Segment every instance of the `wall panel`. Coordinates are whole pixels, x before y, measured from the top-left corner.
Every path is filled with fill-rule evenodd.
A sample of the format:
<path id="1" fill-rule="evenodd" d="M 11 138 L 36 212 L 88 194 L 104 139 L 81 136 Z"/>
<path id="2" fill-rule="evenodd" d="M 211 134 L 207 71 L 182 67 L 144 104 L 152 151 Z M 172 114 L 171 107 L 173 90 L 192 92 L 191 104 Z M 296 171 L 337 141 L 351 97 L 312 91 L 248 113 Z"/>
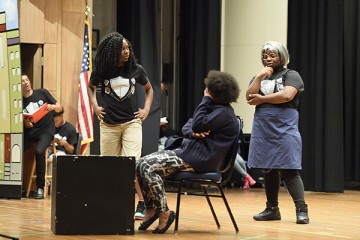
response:
<path id="1" fill-rule="evenodd" d="M 33 79 L 29 79 L 32 80 L 32 85 L 33 89 L 43 88 L 42 87 L 42 81 L 43 77 L 42 68 L 43 61 L 42 57 L 43 53 L 43 45 L 39 44 L 40 45 L 37 45 L 36 51 L 33 56 L 32 63 Z"/>
<path id="2" fill-rule="evenodd" d="M 43 87 L 50 91 L 57 100 L 59 100 L 58 98 L 60 94 L 57 92 L 61 92 L 60 89 L 57 89 L 57 79 L 56 75 L 57 71 L 57 44 L 45 44 L 44 47 L 44 69 L 43 67 L 44 73 L 44 82 Z"/>
<path id="3" fill-rule="evenodd" d="M 63 11 L 66 12 L 82 13 L 83 15 L 85 12 L 85 2 L 87 1 L 81 0 L 83 1 L 75 0 L 77 1 L 71 0 L 63 0 Z M 88 2 L 90 2 L 89 0 Z"/>
<path id="4" fill-rule="evenodd" d="M 75 13 L 63 12 L 62 36 L 61 63 L 62 68 L 61 75 L 61 81 L 60 85 L 62 90 L 61 95 L 61 103 L 65 109 L 65 116 L 68 121 L 74 124 L 76 123 L 77 115 L 77 108 L 79 89 L 79 77 L 81 69 L 83 46 L 84 23 L 85 15 L 82 13 Z"/>
<path id="5" fill-rule="evenodd" d="M 45 16 L 45 0 L 20 0 L 19 18 L 20 18 L 19 26 L 21 30 L 20 33 L 20 39 L 21 43 L 44 43 L 44 32 L 45 20 L 44 22 Z"/>
<path id="6" fill-rule="evenodd" d="M 45 12 L 45 30 L 44 28 L 45 34 L 45 38 L 44 42 L 47 43 L 57 43 L 58 39 L 57 37 L 58 33 L 58 24 L 61 24 L 62 8 L 62 0 L 52 0 L 50 1 L 46 1 Z"/>

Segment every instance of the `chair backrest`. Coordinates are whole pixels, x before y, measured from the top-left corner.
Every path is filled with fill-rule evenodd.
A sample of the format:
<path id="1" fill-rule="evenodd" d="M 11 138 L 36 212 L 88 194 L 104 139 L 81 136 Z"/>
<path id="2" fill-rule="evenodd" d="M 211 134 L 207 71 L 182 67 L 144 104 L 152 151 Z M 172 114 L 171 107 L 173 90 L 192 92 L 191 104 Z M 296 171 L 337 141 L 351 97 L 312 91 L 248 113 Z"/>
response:
<path id="1" fill-rule="evenodd" d="M 74 154 L 76 155 L 80 155 L 80 151 L 81 147 L 82 136 L 81 133 L 77 133 L 77 142 L 75 146 Z"/>
<path id="2" fill-rule="evenodd" d="M 219 172 L 222 173 L 222 185 L 225 185 L 230 179 L 232 175 L 233 170 L 236 157 L 238 153 L 238 149 L 240 148 L 241 139 L 242 127 L 242 123 L 240 119 L 238 119 L 238 127 L 236 140 L 234 142 L 232 147 L 229 151 L 226 157 L 226 160 L 223 167 Z"/>

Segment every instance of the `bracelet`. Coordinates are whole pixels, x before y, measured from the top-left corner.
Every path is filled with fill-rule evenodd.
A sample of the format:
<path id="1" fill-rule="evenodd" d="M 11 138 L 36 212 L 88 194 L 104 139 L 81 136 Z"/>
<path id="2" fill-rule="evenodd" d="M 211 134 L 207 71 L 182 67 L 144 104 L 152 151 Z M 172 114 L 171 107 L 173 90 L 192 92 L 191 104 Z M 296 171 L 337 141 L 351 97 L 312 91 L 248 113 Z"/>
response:
<path id="1" fill-rule="evenodd" d="M 33 127 L 33 123 L 31 122 L 29 122 L 30 126 L 31 129 Z"/>

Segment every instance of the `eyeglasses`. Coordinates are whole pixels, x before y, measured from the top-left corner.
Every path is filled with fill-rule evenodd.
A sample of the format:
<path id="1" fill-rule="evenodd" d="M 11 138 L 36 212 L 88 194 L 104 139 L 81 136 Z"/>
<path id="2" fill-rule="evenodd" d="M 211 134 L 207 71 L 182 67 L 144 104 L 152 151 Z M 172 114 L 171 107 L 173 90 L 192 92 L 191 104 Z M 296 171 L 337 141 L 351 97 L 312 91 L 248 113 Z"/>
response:
<path id="1" fill-rule="evenodd" d="M 274 59 L 279 56 L 275 53 L 271 53 L 269 54 L 264 54 L 262 55 L 262 59 L 265 60 L 269 58 Z"/>

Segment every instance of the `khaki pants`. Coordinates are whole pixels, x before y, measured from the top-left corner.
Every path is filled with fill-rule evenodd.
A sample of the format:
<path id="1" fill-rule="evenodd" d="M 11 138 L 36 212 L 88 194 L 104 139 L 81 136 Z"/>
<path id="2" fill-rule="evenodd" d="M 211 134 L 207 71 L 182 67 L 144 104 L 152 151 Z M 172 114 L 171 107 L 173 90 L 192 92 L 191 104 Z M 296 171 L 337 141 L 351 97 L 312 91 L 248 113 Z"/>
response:
<path id="1" fill-rule="evenodd" d="M 125 123 L 119 124 L 109 124 L 102 122 L 100 124 L 100 147 L 101 155 L 108 156 L 133 156 L 137 159 L 139 159 L 141 155 L 142 141 L 142 121 L 137 118 L 133 120 Z"/>

